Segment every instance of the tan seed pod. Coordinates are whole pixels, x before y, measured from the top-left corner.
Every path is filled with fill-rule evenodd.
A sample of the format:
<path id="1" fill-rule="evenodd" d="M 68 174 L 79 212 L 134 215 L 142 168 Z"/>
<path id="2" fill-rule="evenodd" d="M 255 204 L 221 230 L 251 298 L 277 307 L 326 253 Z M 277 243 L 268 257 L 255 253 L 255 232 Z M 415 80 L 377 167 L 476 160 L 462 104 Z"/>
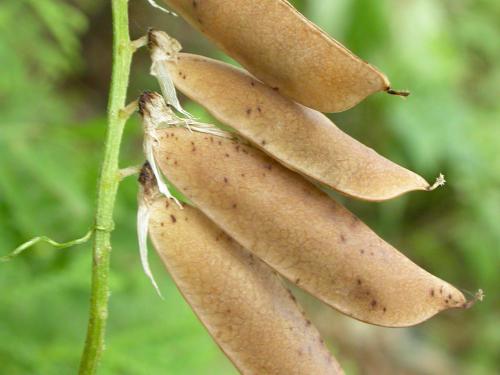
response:
<path id="1" fill-rule="evenodd" d="M 386 91 L 393 94 L 409 95 L 391 90 L 388 79 L 375 68 L 362 60 L 299 13 L 287 0 L 261 0 L 257 1 L 235 0 L 163 0 L 167 4 L 230 56 L 236 60 L 249 71 L 269 86 L 274 88 L 297 102 L 323 112 L 339 112 L 349 109 L 369 95 L 379 91 Z"/>
<path id="2" fill-rule="evenodd" d="M 292 294 L 284 287 L 276 274 L 264 263 L 244 249 L 217 227 L 197 209 L 186 205 L 182 210 L 165 196 L 159 196 L 152 171 L 146 167 L 141 173 L 142 193 L 140 200 L 146 201 L 150 214 L 149 232 L 153 243 L 163 262 L 184 297 L 216 342 L 242 374 L 343 374 L 341 368 L 328 351 L 315 327 L 306 319 Z"/>
<path id="3" fill-rule="evenodd" d="M 383 326 L 400 327 L 417 324 L 446 309 L 466 307 L 465 297 L 456 288 L 425 271 L 380 238 L 354 215 L 301 177 L 282 166 L 258 150 L 231 140 L 181 129 L 164 129 L 157 132 L 158 142 L 154 150 L 156 159 L 164 175 L 202 211 L 228 234 L 280 273 L 299 286 L 345 314 L 366 322 Z M 159 105 L 158 96 L 149 99 L 150 108 L 142 113 L 146 116 Z"/>
<path id="4" fill-rule="evenodd" d="M 186 95 L 203 106 L 221 122 L 231 127 L 242 136 L 288 167 L 342 193 L 356 198 L 373 201 L 387 200 L 413 190 L 430 190 L 430 186 L 422 177 L 388 160 L 343 132 L 321 113 L 291 101 L 254 78 L 246 72 L 233 66 L 200 56 L 173 52 L 177 57 L 165 63 L 176 87 Z M 149 43 L 153 59 L 161 54 L 157 50 L 168 51 L 173 39 L 162 31 L 150 31 L 149 36 Z"/>

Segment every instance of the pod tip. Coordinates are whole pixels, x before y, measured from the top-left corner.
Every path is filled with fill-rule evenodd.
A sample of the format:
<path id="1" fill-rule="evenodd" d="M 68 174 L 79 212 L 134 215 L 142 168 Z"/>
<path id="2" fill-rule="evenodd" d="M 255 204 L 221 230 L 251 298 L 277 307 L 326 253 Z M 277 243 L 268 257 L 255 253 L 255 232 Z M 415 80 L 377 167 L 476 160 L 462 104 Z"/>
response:
<path id="1" fill-rule="evenodd" d="M 427 191 L 432 191 L 441 186 L 443 186 L 446 184 L 446 180 L 445 177 L 441 172 L 438 177 L 436 179 L 435 183 L 427 188 Z"/>
<path id="2" fill-rule="evenodd" d="M 390 87 L 389 86 L 386 90 L 387 93 L 391 95 L 398 96 L 404 98 L 408 97 L 410 95 L 410 91 L 406 90 L 395 90 Z"/>
<path id="3" fill-rule="evenodd" d="M 482 302 L 485 296 L 484 291 L 481 289 L 480 289 L 474 294 L 472 299 L 464 303 L 462 307 L 465 309 L 468 309 L 475 305 L 476 302 Z"/>

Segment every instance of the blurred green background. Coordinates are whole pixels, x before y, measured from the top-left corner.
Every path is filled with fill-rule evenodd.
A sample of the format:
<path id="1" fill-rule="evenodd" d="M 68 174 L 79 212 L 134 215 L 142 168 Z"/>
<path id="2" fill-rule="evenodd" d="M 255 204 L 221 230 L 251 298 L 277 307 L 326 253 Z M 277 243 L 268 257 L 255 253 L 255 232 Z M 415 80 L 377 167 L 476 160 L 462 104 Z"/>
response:
<path id="1" fill-rule="evenodd" d="M 406 329 L 386 329 L 352 321 L 299 292 L 300 299 L 348 374 L 492 374 L 500 372 L 499 246 L 500 237 L 500 3 L 496 0 L 378 0 L 292 1 L 306 15 L 364 59 L 376 65 L 390 77 L 394 87 L 412 90 L 408 101 L 378 93 L 350 111 L 331 116 L 337 124 L 364 143 L 431 180 L 443 171 L 449 184 L 433 193 L 413 193 L 386 203 L 343 202 L 386 239 L 426 269 L 465 290 L 485 289 L 486 299 L 469 310 L 446 312 L 419 326 Z M 92 224 L 96 183 L 106 123 L 105 112 L 110 72 L 111 33 L 109 0 L 1 0 L 0 11 L 0 256 L 5 254 L 27 239 L 42 233 L 61 241 L 83 235 Z M 166 300 L 160 300 L 141 270 L 135 236 L 136 182 L 130 177 L 121 186 L 115 214 L 116 228 L 113 239 L 110 318 L 102 374 L 236 374 L 234 370 L 198 322 L 155 257 L 152 265 Z M 42 245 L 9 263 L 0 263 L 0 374 L 75 374 L 84 339 L 88 307 L 91 253 L 89 244 L 61 251 Z M 184 22 L 152 9 L 145 0 L 130 1 L 132 37 L 140 37 L 151 26 L 168 31 L 182 42 L 185 50 L 224 59 L 223 55 Z M 131 101 L 145 89 L 159 89 L 149 73 L 149 60 L 145 50 L 135 55 L 129 96 Z M 136 116 L 127 125 L 122 152 L 122 166 L 142 162 L 140 127 Z M 184 105 L 199 117 L 207 118 L 202 110 L 190 102 Z"/>

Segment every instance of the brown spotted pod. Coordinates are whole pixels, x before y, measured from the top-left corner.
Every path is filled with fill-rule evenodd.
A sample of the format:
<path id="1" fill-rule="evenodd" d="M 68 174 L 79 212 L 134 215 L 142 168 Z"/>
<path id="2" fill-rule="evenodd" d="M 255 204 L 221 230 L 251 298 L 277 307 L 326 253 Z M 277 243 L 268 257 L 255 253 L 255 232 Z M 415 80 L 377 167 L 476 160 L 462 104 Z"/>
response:
<path id="1" fill-rule="evenodd" d="M 285 288 L 277 275 L 263 262 L 240 246 L 197 209 L 187 206 L 182 209 L 172 201 L 159 194 L 152 171 L 145 166 L 142 171 L 140 180 L 142 184 L 140 200 L 145 201 L 149 211 L 149 235 L 165 266 L 185 299 L 216 342 L 242 374 L 344 374 L 339 365 L 326 348 L 316 328 L 305 317 L 292 294 Z"/>
<path id="2" fill-rule="evenodd" d="M 343 132 L 322 113 L 296 103 L 260 82 L 243 70 L 215 60 L 196 55 L 181 53 L 171 50 L 172 38 L 160 31 L 149 31 L 150 47 L 153 59 L 169 50 L 175 57 L 164 63 L 175 86 L 183 93 L 206 108 L 212 115 L 287 167 L 342 193 L 356 198 L 372 201 L 380 201 L 393 198 L 410 191 L 432 189 L 425 179 L 387 159 Z"/>
<path id="3" fill-rule="evenodd" d="M 360 59 L 340 43 L 332 38 L 297 11 L 287 0 L 261 0 L 257 1 L 237 0 L 163 0 L 167 5 L 177 12 L 190 24 L 267 85 L 296 101 L 306 106 L 325 112 L 339 112 L 349 109 L 371 94 L 379 91 L 400 94 L 391 90 L 388 79 L 374 67 Z"/>
<path id="4" fill-rule="evenodd" d="M 165 176 L 199 209 L 240 244 L 297 285 L 345 314 L 366 322 L 383 326 L 400 327 L 417 324 L 446 309 L 466 307 L 466 300 L 462 293 L 449 284 L 425 271 L 380 238 L 354 215 L 300 176 L 282 166 L 260 151 L 237 141 L 186 130 L 187 129 L 157 129 L 158 143 L 154 147 L 155 158 Z M 141 113 L 151 121 L 151 115 L 163 102 L 158 94 L 142 102 L 148 108 Z"/>

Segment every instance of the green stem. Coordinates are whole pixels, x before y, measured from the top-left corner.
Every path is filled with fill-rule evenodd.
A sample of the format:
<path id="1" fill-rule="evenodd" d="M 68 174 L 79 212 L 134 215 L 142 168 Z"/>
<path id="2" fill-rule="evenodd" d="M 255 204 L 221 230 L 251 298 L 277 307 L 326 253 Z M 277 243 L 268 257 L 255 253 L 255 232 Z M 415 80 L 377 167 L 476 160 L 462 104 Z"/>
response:
<path id="1" fill-rule="evenodd" d="M 104 350 L 104 341 L 106 324 L 108 313 L 109 285 L 108 285 L 110 262 L 111 244 L 110 240 L 113 229 L 113 212 L 120 178 L 118 162 L 123 129 L 128 117 L 120 112 L 125 106 L 127 90 L 129 79 L 131 62 L 134 48 L 130 42 L 128 20 L 128 0 L 111 0 L 113 25 L 113 64 L 108 109 L 108 123 L 103 163 L 98 186 L 96 214 L 95 218 L 96 230 L 93 243 L 93 253 L 90 310 L 87 335 L 84 349 L 81 360 L 79 374 L 95 374 Z"/>

